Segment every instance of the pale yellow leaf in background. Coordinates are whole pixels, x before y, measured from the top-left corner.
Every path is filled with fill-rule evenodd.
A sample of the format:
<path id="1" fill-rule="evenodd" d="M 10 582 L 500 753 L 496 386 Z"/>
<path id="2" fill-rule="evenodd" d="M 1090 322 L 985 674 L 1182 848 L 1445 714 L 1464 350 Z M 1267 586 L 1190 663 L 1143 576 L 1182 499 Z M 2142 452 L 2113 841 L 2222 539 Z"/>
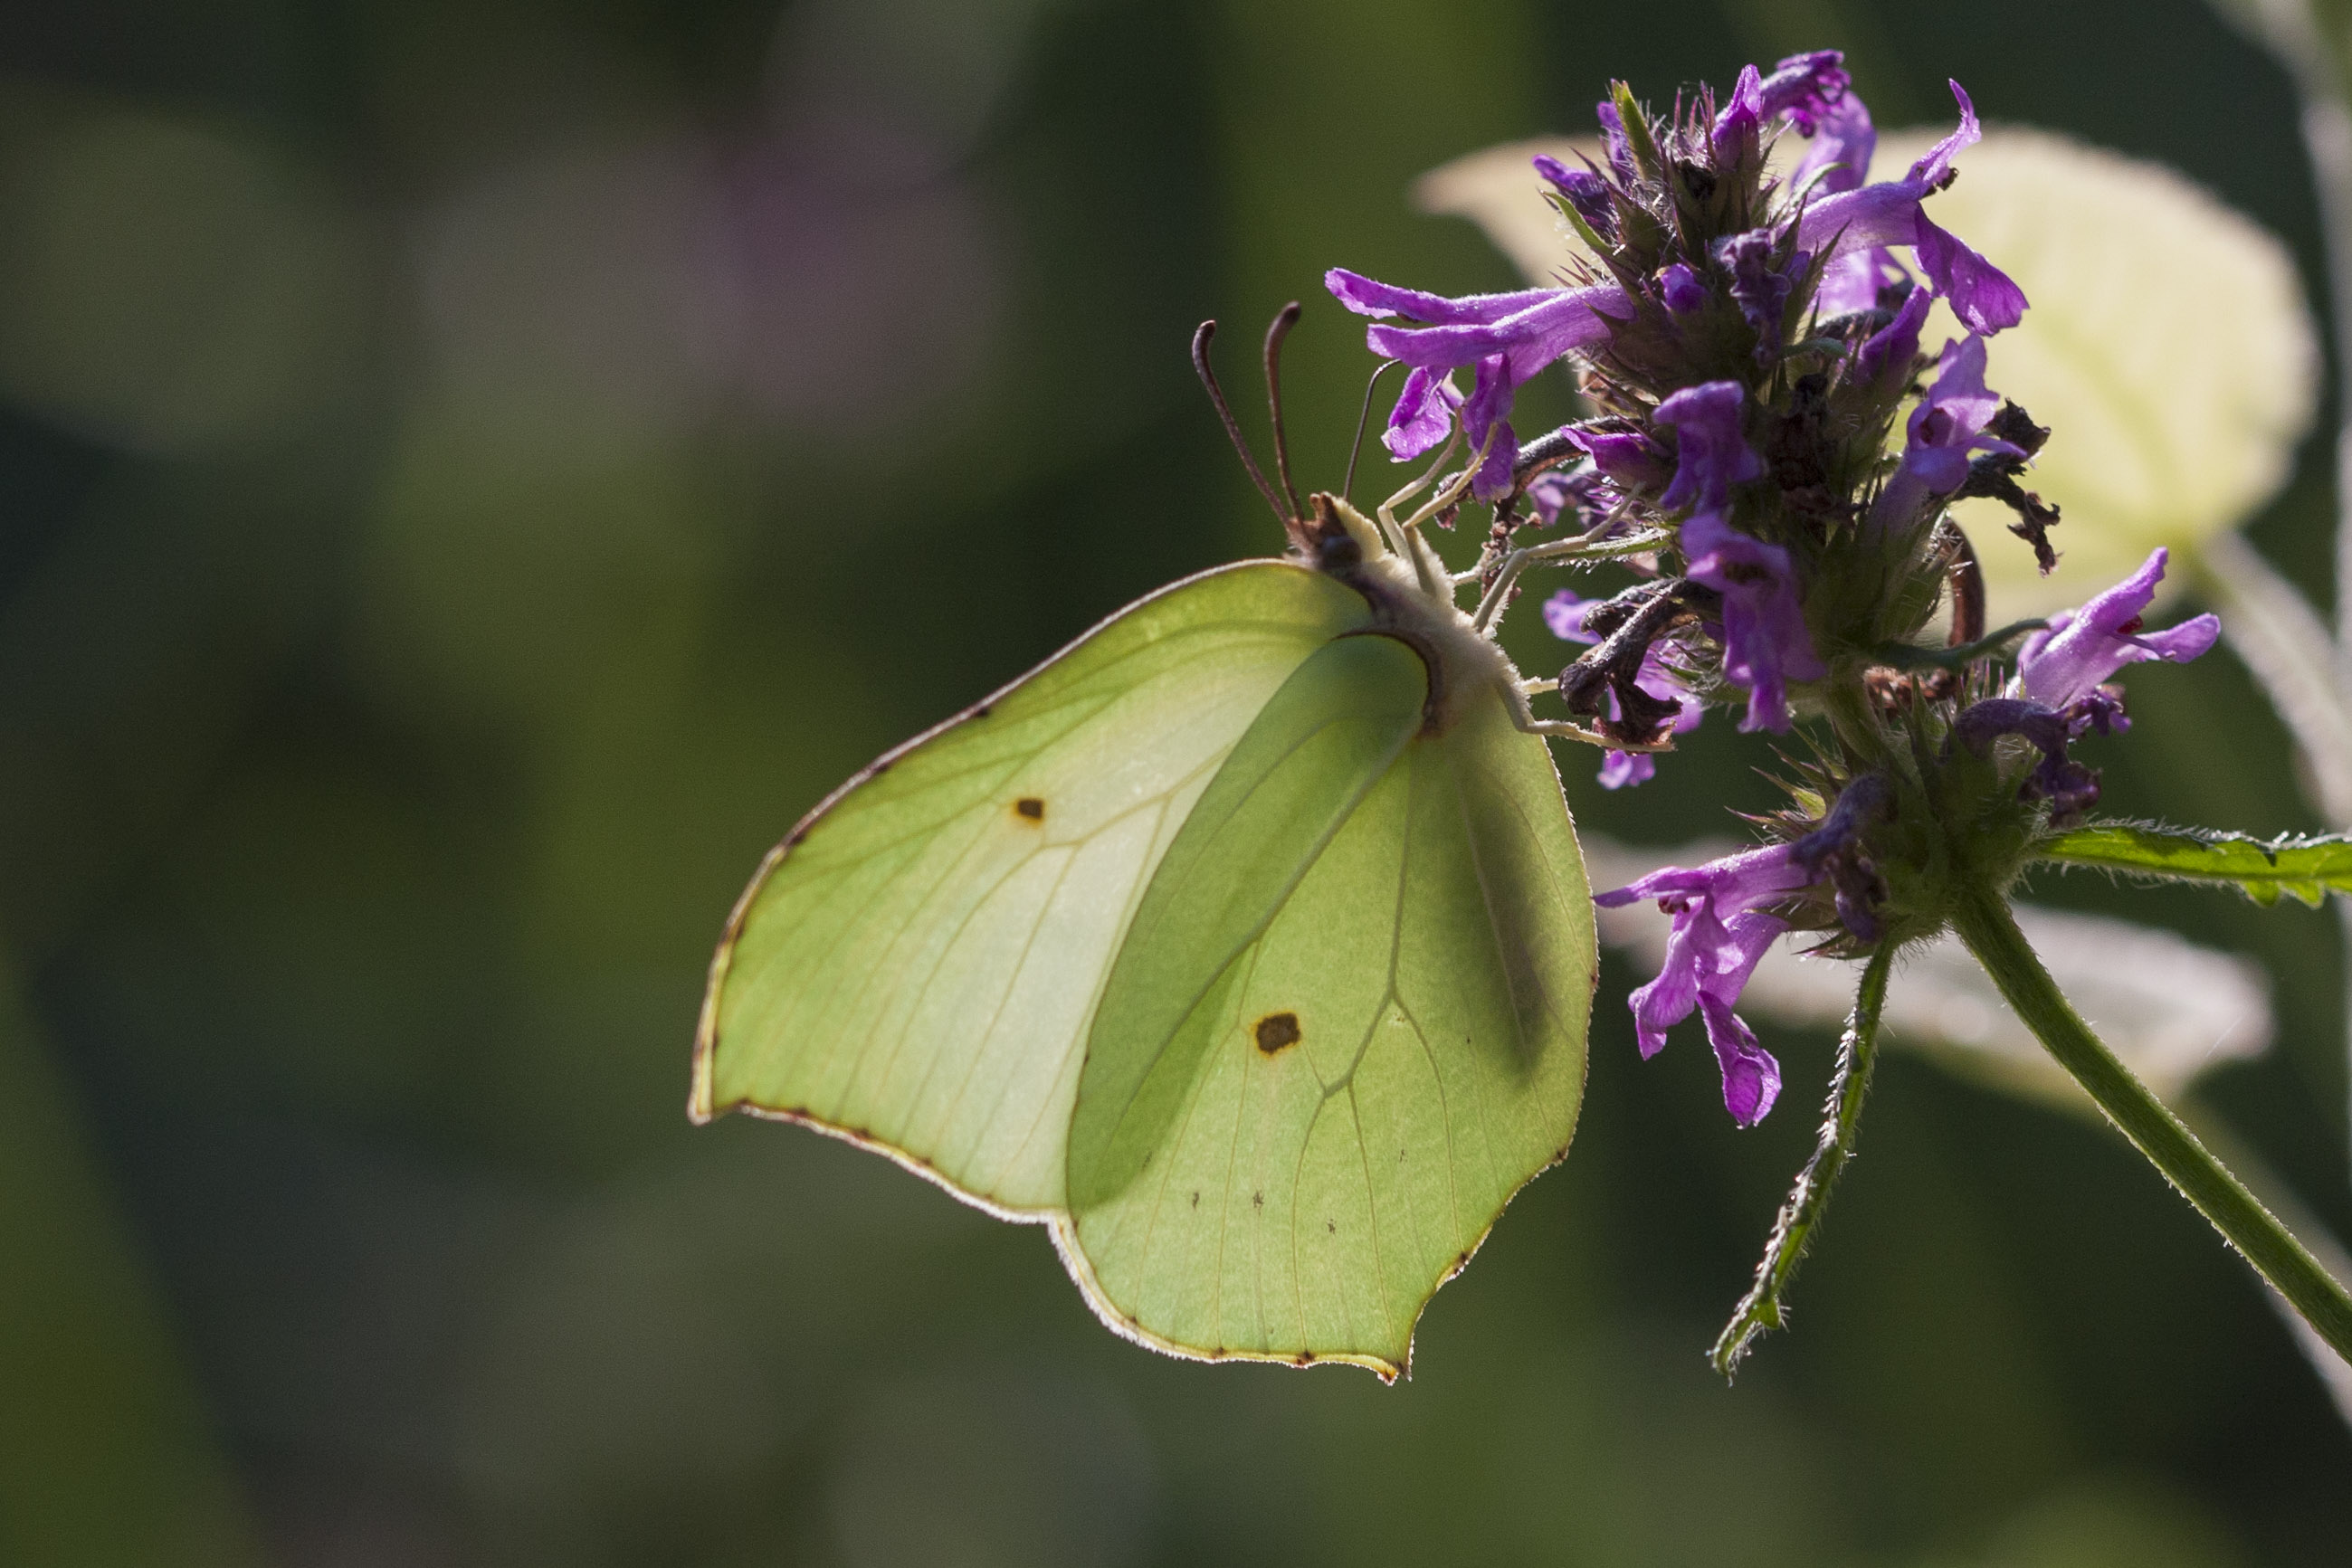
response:
<path id="1" fill-rule="evenodd" d="M 1966 501 L 1958 508 L 1983 559 L 1996 622 L 2070 606 L 2127 574 L 2159 543 L 2184 551 L 2244 522 L 2280 489 L 2312 417 L 2319 360 L 2314 329 L 2290 256 L 2275 237 L 2173 170 L 2035 131 L 1998 127 L 1959 157 L 1960 180 L 1933 200 L 1935 219 L 2011 275 L 2032 302 L 2023 323 L 1990 340 L 1988 382 L 2054 432 L 2026 485 L 2063 508 L 2058 571 L 2041 579 L 2025 547 L 2004 532 L 2011 513 L 1992 501 Z M 1554 138 L 1508 144 L 1465 156 L 1424 176 L 1414 194 L 1424 210 L 1472 218 L 1532 280 L 1554 281 L 1578 247 L 1528 162 L 1538 152 L 1570 162 L 1600 152 L 1594 139 Z M 1872 164 L 1874 178 L 1897 176 L 1945 131 L 1933 128 L 1885 133 Z M 1939 305 L 1923 339 L 1930 353 L 1960 329 Z M 1803 144 L 1784 137 L 1784 155 Z"/>

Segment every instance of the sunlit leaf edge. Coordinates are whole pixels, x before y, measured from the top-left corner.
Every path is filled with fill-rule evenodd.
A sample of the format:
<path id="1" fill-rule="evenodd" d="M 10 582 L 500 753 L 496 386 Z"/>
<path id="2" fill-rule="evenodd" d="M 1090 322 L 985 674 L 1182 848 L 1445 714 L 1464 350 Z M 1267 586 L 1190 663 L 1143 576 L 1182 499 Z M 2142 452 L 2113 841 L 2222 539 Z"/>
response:
<path id="1" fill-rule="evenodd" d="M 2089 824 L 2045 838 L 2034 849 L 2035 859 L 2064 866 L 2095 869 L 2139 879 L 2234 885 L 2259 904 L 2271 906 L 2286 894 L 2315 908 L 2329 892 L 2352 894 L 2352 835 L 2283 836 L 2266 841 L 2239 832 L 2173 827 L 2155 822 L 2114 821 Z"/>

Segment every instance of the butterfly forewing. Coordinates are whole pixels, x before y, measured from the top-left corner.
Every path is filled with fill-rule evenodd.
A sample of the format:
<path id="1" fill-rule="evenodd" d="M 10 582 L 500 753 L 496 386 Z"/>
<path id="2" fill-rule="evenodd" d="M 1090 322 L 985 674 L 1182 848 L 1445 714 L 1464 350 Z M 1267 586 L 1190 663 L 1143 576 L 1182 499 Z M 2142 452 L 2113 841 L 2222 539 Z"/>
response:
<path id="1" fill-rule="evenodd" d="M 1330 579 L 1286 563 L 1256 562 L 1201 575 L 1133 606 L 991 700 L 886 758 L 814 811 L 772 856 L 740 904 L 715 963 L 698 1051 L 692 1108 L 700 1119 L 740 1105 L 809 1122 L 882 1148 L 998 1210 L 1042 1218 L 1063 1207 L 1066 1136 L 1087 1023 L 1127 925 L 1158 862 L 1223 759 L 1283 683 L 1318 648 L 1368 619 L 1363 599 Z"/>

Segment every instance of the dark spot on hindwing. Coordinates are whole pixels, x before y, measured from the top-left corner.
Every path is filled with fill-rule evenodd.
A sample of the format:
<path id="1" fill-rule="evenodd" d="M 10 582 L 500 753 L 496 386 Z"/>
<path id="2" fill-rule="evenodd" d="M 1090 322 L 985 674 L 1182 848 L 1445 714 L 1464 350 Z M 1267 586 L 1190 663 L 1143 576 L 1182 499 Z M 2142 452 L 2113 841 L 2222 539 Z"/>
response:
<path id="1" fill-rule="evenodd" d="M 1289 1010 L 1267 1014 L 1259 1019 L 1254 1027 L 1254 1036 L 1256 1046 L 1263 1053 L 1271 1056 L 1299 1041 L 1303 1035 L 1297 1015 Z"/>
<path id="2" fill-rule="evenodd" d="M 1015 801 L 1013 810 L 1018 816 L 1031 822 L 1042 822 L 1045 814 L 1045 801 L 1037 797 L 1024 797 Z"/>

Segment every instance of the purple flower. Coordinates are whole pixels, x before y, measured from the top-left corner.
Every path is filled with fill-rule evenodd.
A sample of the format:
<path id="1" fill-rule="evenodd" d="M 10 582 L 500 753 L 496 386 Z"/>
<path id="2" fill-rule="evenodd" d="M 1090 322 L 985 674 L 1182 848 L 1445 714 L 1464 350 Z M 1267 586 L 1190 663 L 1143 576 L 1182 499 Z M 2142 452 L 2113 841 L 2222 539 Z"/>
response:
<path id="1" fill-rule="evenodd" d="M 1759 337 L 1758 357 L 1766 358 L 1779 347 L 1787 302 L 1796 276 L 1810 265 L 1811 256 L 1801 251 L 1791 257 L 1788 273 L 1774 269 L 1772 263 L 1776 242 L 1770 231 L 1757 228 L 1717 241 L 1714 258 L 1731 274 L 1730 294 Z"/>
<path id="2" fill-rule="evenodd" d="M 1664 664 L 1664 639 L 1659 639 L 1645 650 L 1633 684 L 1646 695 L 1675 706 L 1678 709 L 1668 732 L 1678 736 L 1696 727 L 1704 716 L 1703 705 Z M 1585 618 L 1592 608 L 1607 601 L 1583 599 L 1569 589 L 1556 591 L 1543 605 L 1544 621 L 1556 637 L 1593 644 L 1601 638 L 1586 628 Z M 1655 763 L 1651 754 L 1612 749 L 1607 752 L 1597 779 L 1605 789 L 1615 789 L 1645 782 L 1655 775 Z M 1612 693 L 1607 700 L 1607 714 L 1612 720 L 1622 718 L 1622 706 Z"/>
<path id="3" fill-rule="evenodd" d="M 1700 1009 L 1721 1071 L 1726 1105 L 1738 1124 L 1753 1125 L 1770 1109 L 1781 1085 L 1779 1066 L 1731 1009 L 1766 948 L 1788 925 L 1763 908 L 1828 880 L 1836 888 L 1840 919 L 1863 940 L 1875 942 L 1881 934 L 1870 901 L 1885 895 L 1858 838 L 1887 808 L 1889 792 L 1883 778 L 1867 774 L 1848 783 L 1818 829 L 1793 841 L 1736 853 L 1695 868 L 1665 867 L 1622 888 L 1596 895 L 1595 904 L 1610 909 L 1654 897 L 1675 920 L 1658 977 L 1630 996 L 1641 1053 L 1646 1060 L 1663 1047 L 1667 1029 Z"/>
<path id="4" fill-rule="evenodd" d="M 1780 1066 L 1732 1009 L 1743 987 L 1772 940 L 1787 928 L 1784 921 L 1757 909 L 1813 884 L 1819 873 L 1800 852 L 1802 841 L 1741 852 L 1694 868 L 1666 867 L 1620 889 L 1595 896 L 1596 904 L 1614 908 L 1654 897 L 1675 920 L 1659 975 L 1629 997 L 1642 1056 L 1647 1060 L 1664 1047 L 1667 1030 L 1699 1009 L 1718 1062 L 1726 1107 L 1738 1125 L 1752 1126 L 1769 1111 L 1780 1090 Z"/>
<path id="5" fill-rule="evenodd" d="M 1547 470 L 1529 482 L 1524 493 L 1544 527 L 1555 526 L 1563 511 L 1571 510 L 1590 527 L 1596 527 L 1606 518 L 1622 497 L 1595 465 L 1588 463 L 1570 470 L 1557 468 Z"/>
<path id="6" fill-rule="evenodd" d="M 1848 91 L 1815 119 L 1815 125 L 1799 127 L 1812 141 L 1791 177 L 1794 187 L 1823 196 L 1857 189 L 1865 182 L 1875 145 L 1874 125 L 1863 99 Z"/>
<path id="7" fill-rule="evenodd" d="M 2126 664 L 2158 658 L 2183 664 L 2206 653 L 2219 637 L 2218 617 L 2207 612 L 2162 632 L 2143 632 L 2141 618 L 2164 574 L 2169 553 L 2158 547 L 2137 571 L 2075 610 L 2053 616 L 2048 629 L 2033 634 L 2021 648 L 2017 673 L 2007 694 L 2053 709 L 2068 709 L 2095 696 L 2100 686 Z M 2084 709 L 2087 722 L 2097 721 Z"/>
<path id="8" fill-rule="evenodd" d="M 1672 483 L 1657 500 L 1660 508 L 1671 511 L 1691 507 L 1718 511 L 1728 504 L 1728 486 L 1759 478 L 1766 470 L 1762 459 L 1748 445 L 1741 430 L 1745 391 L 1737 382 L 1718 381 L 1683 389 L 1664 399 L 1654 410 L 1654 422 L 1677 431 L 1676 470 Z"/>
<path id="9" fill-rule="evenodd" d="M 1665 486 L 1675 473 L 1675 459 L 1647 432 L 1638 428 L 1622 429 L 1596 425 L 1567 427 L 1567 439 L 1591 457 L 1596 471 L 1623 490 Z"/>
<path id="10" fill-rule="evenodd" d="M 1908 383 L 1919 350 L 1919 331 L 1929 310 L 1932 297 L 1925 290 L 1914 288 L 1906 297 L 1888 325 L 1865 340 L 1854 357 L 1853 373 L 1857 379 L 1875 384 L 1884 392 L 1895 392 Z"/>
<path id="11" fill-rule="evenodd" d="M 1947 496 L 1959 489 L 1969 477 L 1971 454 L 1990 453 L 2021 459 L 2028 455 L 2010 442 L 1985 433 L 2000 408 L 2000 398 L 1985 387 L 1986 351 L 1982 339 L 1973 335 L 1948 342 L 1938 361 L 1939 376 L 1908 417 L 1906 449 L 1899 468 L 1873 506 L 1873 521 L 1878 527 L 1896 527 L 1911 518 L 1923 500 L 1931 496 Z"/>
<path id="12" fill-rule="evenodd" d="M 1786 696 L 1787 682 L 1818 680 L 1827 674 L 1811 644 L 1788 551 L 1733 529 L 1717 512 L 1703 511 L 1683 524 L 1680 537 L 1691 580 L 1717 591 L 1722 597 L 1724 678 L 1749 690 L 1748 710 L 1738 727 L 1742 732 L 1789 730 L 1791 721 Z"/>
<path id="13" fill-rule="evenodd" d="M 1637 170 L 1621 117 L 1613 101 L 1603 99 L 1596 107 L 1596 118 L 1602 131 L 1606 152 L 1612 170 L 1622 183 L 1631 184 L 1637 177 Z"/>
<path id="14" fill-rule="evenodd" d="M 1663 268 L 1657 276 L 1659 296 L 1668 310 L 1676 314 L 1688 314 L 1704 307 L 1707 298 L 1706 289 L 1694 270 L 1685 263 L 1675 262 Z"/>
<path id="15" fill-rule="evenodd" d="M 2042 752 L 2042 760 L 2019 789 L 2020 799 L 2048 800 L 2053 827 L 2074 821 L 2100 798 L 2100 775 L 2068 757 L 2068 744 L 2094 724 L 2107 720 L 2121 706 L 2105 693 L 2088 710 L 2057 710 L 2035 701 L 2011 696 L 1985 698 L 1964 709 L 1955 719 L 1950 738 L 1980 757 L 1988 755 L 1992 742 L 2002 736 L 2017 735 Z"/>
<path id="16" fill-rule="evenodd" d="M 1743 67 L 1730 97 L 1714 120 L 1710 138 L 1715 164 L 1718 172 L 1732 170 L 1744 161 L 1752 162 L 1759 153 L 1759 136 L 1764 115 L 1760 74 L 1753 64 Z"/>
<path id="17" fill-rule="evenodd" d="M 1475 497 L 1489 501 L 1509 491 L 1517 443 L 1507 420 L 1517 388 L 1566 353 L 1599 343 L 1633 311 L 1622 291 L 1612 285 L 1567 289 L 1544 288 L 1454 299 L 1397 287 L 1336 267 L 1326 274 L 1327 288 L 1350 311 L 1378 319 L 1402 314 L 1430 325 L 1416 329 L 1376 324 L 1367 329 L 1367 342 L 1376 354 L 1435 372 L 1474 366 L 1476 379 L 1461 412 L 1464 434 L 1474 448 L 1486 447 L 1488 455 L 1472 484 Z M 1403 397 L 1390 420 L 1392 428 L 1427 419 L 1433 413 L 1424 389 L 1409 406 Z M 1619 304 L 1624 312 L 1613 317 L 1601 312 L 1602 304 Z"/>
<path id="18" fill-rule="evenodd" d="M 1843 68 L 1843 53 L 1836 50 L 1819 50 L 1787 57 L 1778 62 L 1773 74 L 1760 81 L 1759 95 L 1762 112 L 1768 117 L 1785 116 L 1801 134 L 1812 136 L 1822 119 L 1850 99 L 1850 77 Z"/>
<path id="19" fill-rule="evenodd" d="M 1609 183 L 1591 169 L 1571 169 L 1549 154 L 1537 154 L 1531 161 L 1538 174 L 1554 186 L 1570 204 L 1578 214 L 1604 240 L 1615 239 L 1617 220 Z"/>
<path id="20" fill-rule="evenodd" d="M 1954 155 L 1980 138 L 1980 130 L 1967 95 L 1956 82 L 1949 84 L 1960 108 L 1960 125 L 1914 165 L 1904 179 L 1829 193 L 1809 203 L 1799 222 L 1800 245 L 1817 253 L 1831 246 L 1834 256 L 1874 247 L 1910 245 L 1936 292 L 1949 300 L 1956 314 L 1972 331 L 1989 335 L 2018 323 L 2028 303 L 2021 290 L 1989 261 L 1933 223 L 1924 213 L 1923 201 L 1948 182 Z"/>
<path id="21" fill-rule="evenodd" d="M 1419 456 L 1443 443 L 1452 431 L 1454 414 L 1465 401 L 1450 372 L 1423 368 L 1411 371 L 1381 438 L 1383 444 L 1398 462 Z"/>

